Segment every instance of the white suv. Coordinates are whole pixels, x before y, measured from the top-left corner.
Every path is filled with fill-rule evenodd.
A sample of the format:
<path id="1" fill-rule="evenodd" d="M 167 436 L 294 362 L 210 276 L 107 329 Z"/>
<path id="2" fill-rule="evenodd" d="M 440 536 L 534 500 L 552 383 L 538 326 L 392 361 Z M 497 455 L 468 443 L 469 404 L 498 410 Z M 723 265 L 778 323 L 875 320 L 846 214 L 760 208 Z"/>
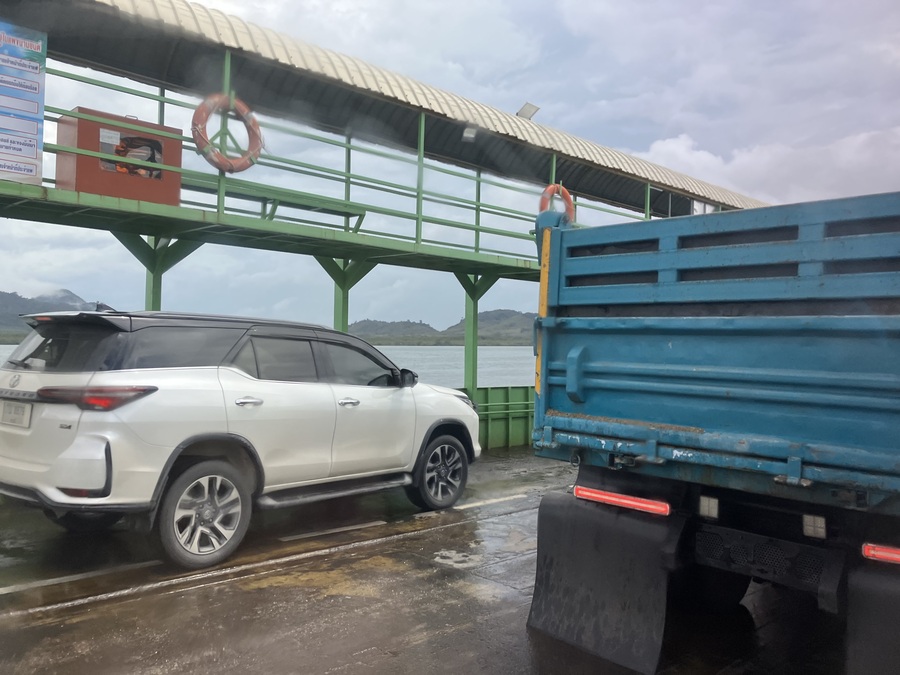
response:
<path id="1" fill-rule="evenodd" d="M 105 529 L 125 516 L 141 526 L 156 527 L 167 555 L 179 565 L 195 568 L 217 564 L 234 552 L 246 532 L 253 508 L 274 508 L 403 485 L 415 505 L 430 509 L 450 508 L 465 489 L 469 464 L 479 457 L 478 418 L 470 399 L 460 391 L 418 383 L 416 373 L 399 369 L 375 348 L 358 338 L 318 326 L 240 318 L 148 312 L 60 312 L 24 317 L 33 329 L 0 369 L 0 494 L 41 506 L 51 519 L 72 530 Z"/>

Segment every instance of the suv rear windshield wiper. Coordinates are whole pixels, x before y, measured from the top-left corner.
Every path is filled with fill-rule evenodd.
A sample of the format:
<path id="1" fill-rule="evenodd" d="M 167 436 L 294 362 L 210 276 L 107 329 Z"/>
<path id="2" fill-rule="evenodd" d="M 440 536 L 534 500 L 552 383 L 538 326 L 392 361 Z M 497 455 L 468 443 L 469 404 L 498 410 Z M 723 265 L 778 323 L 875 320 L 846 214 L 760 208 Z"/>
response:
<path id="1" fill-rule="evenodd" d="M 24 360 L 14 359 L 7 359 L 6 362 L 24 369 L 30 369 L 33 367 Z"/>

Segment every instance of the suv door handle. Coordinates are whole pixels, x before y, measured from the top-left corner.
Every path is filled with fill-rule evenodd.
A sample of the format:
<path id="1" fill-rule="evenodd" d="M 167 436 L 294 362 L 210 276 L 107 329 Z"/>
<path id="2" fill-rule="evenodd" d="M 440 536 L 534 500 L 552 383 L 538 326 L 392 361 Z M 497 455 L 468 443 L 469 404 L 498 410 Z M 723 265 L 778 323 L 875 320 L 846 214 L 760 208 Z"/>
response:
<path id="1" fill-rule="evenodd" d="M 338 401 L 339 405 L 346 407 L 354 407 L 359 405 L 360 401 L 356 399 L 350 398 L 345 398 Z"/>
<path id="2" fill-rule="evenodd" d="M 235 400 L 235 404 L 242 407 L 248 405 L 253 406 L 257 406 L 263 404 L 264 400 L 255 397 L 245 396 Z"/>

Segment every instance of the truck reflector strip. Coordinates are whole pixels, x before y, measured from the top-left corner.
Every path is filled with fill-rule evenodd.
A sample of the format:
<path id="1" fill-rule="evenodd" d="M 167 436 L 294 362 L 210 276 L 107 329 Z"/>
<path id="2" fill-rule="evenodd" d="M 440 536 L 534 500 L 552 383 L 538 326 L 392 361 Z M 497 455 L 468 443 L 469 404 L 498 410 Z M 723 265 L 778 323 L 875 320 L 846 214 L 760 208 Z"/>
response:
<path id="1" fill-rule="evenodd" d="M 866 558 L 878 561 L 896 564 L 900 564 L 900 548 L 891 547 L 867 543 L 862 545 L 862 555 Z"/>
<path id="2" fill-rule="evenodd" d="M 576 485 L 574 489 L 574 495 L 578 498 L 593 501 L 658 515 L 668 516 L 671 512 L 671 507 L 667 502 L 651 500 L 598 490 Z"/>

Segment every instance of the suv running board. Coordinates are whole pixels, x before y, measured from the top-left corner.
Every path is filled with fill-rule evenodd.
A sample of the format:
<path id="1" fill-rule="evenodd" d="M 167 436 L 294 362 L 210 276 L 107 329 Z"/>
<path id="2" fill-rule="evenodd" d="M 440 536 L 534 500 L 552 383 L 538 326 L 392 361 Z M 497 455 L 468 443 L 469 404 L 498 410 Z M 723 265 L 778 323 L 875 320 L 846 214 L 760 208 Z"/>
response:
<path id="1" fill-rule="evenodd" d="M 392 488 L 411 485 L 413 481 L 411 475 L 406 473 L 368 478 L 347 480 L 327 484 L 296 488 L 271 493 L 260 496 L 255 503 L 259 509 L 272 509 L 293 506 L 340 497 L 370 493 Z"/>

